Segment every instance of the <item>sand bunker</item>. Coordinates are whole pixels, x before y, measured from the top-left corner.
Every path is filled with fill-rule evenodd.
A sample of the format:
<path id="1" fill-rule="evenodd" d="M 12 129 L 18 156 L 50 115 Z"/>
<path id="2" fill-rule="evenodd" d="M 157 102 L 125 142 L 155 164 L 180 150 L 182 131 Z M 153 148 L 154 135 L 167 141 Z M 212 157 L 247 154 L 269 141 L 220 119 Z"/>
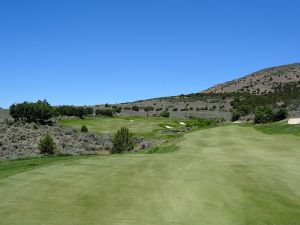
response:
<path id="1" fill-rule="evenodd" d="M 173 127 L 169 126 L 164 126 L 168 129 L 173 129 Z"/>
<path id="2" fill-rule="evenodd" d="M 237 124 L 241 124 L 243 122 L 241 121 L 235 121 L 232 123 Z"/>
<path id="3" fill-rule="evenodd" d="M 186 126 L 186 124 L 184 122 L 180 122 L 181 125 Z"/>
<path id="4" fill-rule="evenodd" d="M 300 118 L 291 118 L 288 120 L 288 124 L 293 125 L 300 124 Z"/>

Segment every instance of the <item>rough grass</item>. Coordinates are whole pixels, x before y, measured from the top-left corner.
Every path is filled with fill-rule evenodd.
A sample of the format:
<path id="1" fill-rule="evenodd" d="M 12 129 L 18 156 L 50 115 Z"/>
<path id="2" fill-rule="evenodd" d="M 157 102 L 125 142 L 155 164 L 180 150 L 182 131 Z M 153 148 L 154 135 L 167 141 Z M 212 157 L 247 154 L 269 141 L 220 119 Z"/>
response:
<path id="1" fill-rule="evenodd" d="M 300 147 L 300 138 L 292 135 L 268 135 L 249 127 L 242 127 L 233 125 L 198 131 L 185 135 L 185 139 L 177 145 L 180 150 L 166 154 L 130 154 L 92 157 L 49 166 L 17 174 L 0 180 L 0 224 L 12 225 L 44 224 L 59 225 L 64 224 L 139 225 L 196 224 L 211 225 L 294 225 L 299 224 L 300 218 Z"/>
<path id="2" fill-rule="evenodd" d="M 300 136 L 300 125 L 289 125 L 287 121 L 285 120 L 286 121 L 275 122 L 277 123 L 272 123 L 261 125 L 256 125 L 255 128 L 256 129 L 263 132 L 267 134 L 290 134 Z"/>

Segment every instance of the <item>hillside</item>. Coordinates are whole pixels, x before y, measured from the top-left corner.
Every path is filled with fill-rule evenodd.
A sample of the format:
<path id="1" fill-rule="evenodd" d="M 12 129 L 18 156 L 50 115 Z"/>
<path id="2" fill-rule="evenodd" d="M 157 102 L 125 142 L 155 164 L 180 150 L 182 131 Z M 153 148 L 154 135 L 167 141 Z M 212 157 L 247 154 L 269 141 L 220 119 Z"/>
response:
<path id="1" fill-rule="evenodd" d="M 2 121 L 4 119 L 9 117 L 9 110 L 4 109 L 0 108 L 0 121 Z"/>
<path id="2" fill-rule="evenodd" d="M 266 69 L 261 70 L 250 74 L 244 77 L 238 79 L 214 86 L 204 91 L 203 93 L 227 93 L 236 92 L 256 94 L 265 94 L 270 92 L 272 93 L 280 86 L 285 85 L 289 83 L 300 82 L 300 63 L 295 63 L 297 64 L 292 64 L 274 67 Z"/>
<path id="3" fill-rule="evenodd" d="M 236 109 L 233 105 L 233 101 L 238 98 L 242 104 L 252 104 L 252 114 L 256 107 L 268 105 L 275 108 L 281 105 L 285 105 L 289 112 L 290 116 L 300 116 L 300 90 L 299 86 L 300 78 L 300 63 L 274 67 L 258 71 L 251 74 L 235 80 L 214 86 L 202 92 L 185 95 L 174 96 L 151 99 L 113 105 L 98 105 L 94 108 L 101 109 L 107 109 L 115 107 L 122 107 L 121 115 L 133 115 L 154 116 L 159 115 L 164 111 L 169 111 L 171 116 L 183 118 L 191 117 L 214 118 L 223 118 L 229 121 L 232 116 L 232 112 Z M 137 106 L 140 110 L 133 110 L 132 106 Z M 246 102 L 249 98 L 251 100 Z"/>

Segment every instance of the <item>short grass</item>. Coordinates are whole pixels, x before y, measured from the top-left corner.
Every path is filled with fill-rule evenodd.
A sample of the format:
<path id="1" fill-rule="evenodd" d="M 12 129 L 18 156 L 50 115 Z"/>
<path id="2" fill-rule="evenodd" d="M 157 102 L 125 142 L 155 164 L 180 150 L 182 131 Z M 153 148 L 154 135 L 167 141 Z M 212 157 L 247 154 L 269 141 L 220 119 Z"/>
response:
<path id="1" fill-rule="evenodd" d="M 46 166 L 52 165 L 60 163 L 64 163 L 79 159 L 91 157 L 93 157 L 88 155 L 86 156 L 57 156 L 39 157 L 23 159 L 4 161 L 0 161 L 0 179 L 1 179 L 20 173 L 36 169 L 41 167 Z"/>
<path id="2" fill-rule="evenodd" d="M 136 116 L 128 117 L 122 116 L 124 117 L 113 117 L 115 118 L 107 117 L 102 117 L 79 119 L 65 119 L 58 122 L 62 125 L 69 126 L 75 128 L 79 130 L 82 125 L 86 125 L 89 131 L 101 134 L 110 134 L 115 132 L 122 127 L 127 127 L 132 132 L 136 134 L 146 135 L 158 131 L 156 130 L 160 130 L 167 129 L 163 126 L 168 125 L 173 127 L 178 125 L 176 120 L 170 118 L 150 117 L 142 117 Z"/>
<path id="3" fill-rule="evenodd" d="M 126 127 L 136 136 L 142 137 L 148 139 L 150 139 L 156 143 L 153 148 L 144 151 L 141 153 L 163 153 L 176 150 L 175 144 L 179 142 L 182 137 L 182 133 L 167 133 L 168 129 L 165 127 L 168 126 L 172 127 L 175 129 L 180 130 L 186 128 L 178 123 L 185 121 L 172 118 L 153 117 L 135 116 L 118 116 L 116 117 L 102 117 L 79 119 L 74 118 L 70 119 L 64 119 L 59 121 L 60 125 L 68 126 L 80 130 L 81 126 L 83 125 L 87 126 L 89 131 L 94 133 L 103 134 L 113 134 L 122 127 Z"/>
<path id="4" fill-rule="evenodd" d="M 99 156 L 50 165 L 14 175 L 0 180 L 0 224 L 11 225 L 45 224 L 58 225 L 64 224 L 139 225 L 197 224 L 202 225 L 298 225 L 300 220 L 300 140 L 298 136 L 292 135 L 267 135 L 252 128 L 233 125 L 198 131 L 186 134 L 181 142 L 177 145 L 180 150 L 163 154 L 134 154 Z"/>

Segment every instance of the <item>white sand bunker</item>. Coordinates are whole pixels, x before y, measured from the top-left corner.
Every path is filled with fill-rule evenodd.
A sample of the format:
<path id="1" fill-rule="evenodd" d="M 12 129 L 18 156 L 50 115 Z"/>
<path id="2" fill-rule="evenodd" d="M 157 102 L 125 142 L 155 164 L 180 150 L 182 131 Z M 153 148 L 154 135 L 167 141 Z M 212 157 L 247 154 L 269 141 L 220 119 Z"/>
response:
<path id="1" fill-rule="evenodd" d="M 164 126 L 168 129 L 173 129 L 173 127 L 169 126 Z"/>
<path id="2" fill-rule="evenodd" d="M 293 125 L 300 124 L 300 118 L 291 118 L 288 120 L 288 124 L 290 125 Z"/>
<path id="3" fill-rule="evenodd" d="M 178 124 L 185 126 L 187 125 L 183 122 L 181 122 Z"/>
<path id="4" fill-rule="evenodd" d="M 130 122 L 134 122 L 134 120 L 130 120 Z"/>
<path id="5" fill-rule="evenodd" d="M 232 123 L 237 124 L 241 124 L 243 122 L 241 121 L 235 121 Z"/>

